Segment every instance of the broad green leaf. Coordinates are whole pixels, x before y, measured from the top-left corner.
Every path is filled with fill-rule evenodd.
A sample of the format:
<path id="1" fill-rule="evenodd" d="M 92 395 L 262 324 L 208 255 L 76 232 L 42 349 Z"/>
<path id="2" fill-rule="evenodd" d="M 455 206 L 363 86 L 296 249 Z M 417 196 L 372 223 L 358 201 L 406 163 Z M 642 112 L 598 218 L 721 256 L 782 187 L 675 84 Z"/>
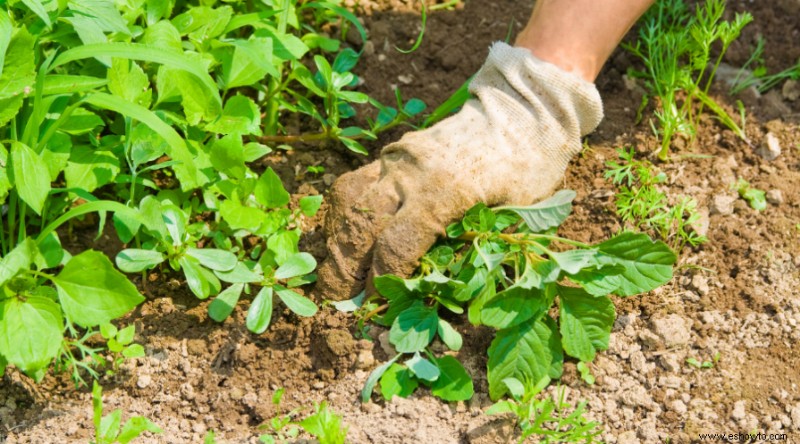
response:
<path id="1" fill-rule="evenodd" d="M 313 316 L 318 311 L 318 307 L 309 299 L 300 295 L 294 291 L 279 285 L 275 285 L 274 288 L 275 292 L 284 304 L 297 315 L 305 317 Z"/>
<path id="2" fill-rule="evenodd" d="M 402 356 L 401 352 L 389 361 L 381 365 L 370 373 L 361 392 L 361 399 L 362 403 L 368 402 L 375 385 L 386 371 Z"/>
<path id="3" fill-rule="evenodd" d="M 446 401 L 465 401 L 471 399 L 474 393 L 474 388 L 472 379 L 458 360 L 452 356 L 447 355 L 440 358 L 436 358 L 435 362 L 440 371 L 439 377 L 431 386 L 431 393 L 436 396 Z"/>
<path id="4" fill-rule="evenodd" d="M 544 289 L 546 284 L 556 282 L 559 278 L 561 270 L 554 260 L 548 260 L 532 263 L 529 260 L 525 265 L 525 269 L 519 279 L 514 285 L 523 288 L 529 289 L 533 288 Z M 594 257 L 594 252 L 592 256 Z"/>
<path id="5" fill-rule="evenodd" d="M 245 144 L 244 149 L 243 149 L 246 162 L 254 162 L 272 151 L 271 147 L 258 143 L 252 142 Z"/>
<path id="6" fill-rule="evenodd" d="M 511 401 L 507 401 L 503 400 L 505 401 L 500 401 L 494 404 L 485 410 L 485 414 L 490 416 L 493 415 L 498 415 L 512 413 L 512 414 L 516 412 L 515 405 Z"/>
<path id="7" fill-rule="evenodd" d="M 489 393 L 492 400 L 497 400 L 509 390 L 502 380 L 511 377 L 524 381 L 537 381 L 544 377 L 558 378 L 561 373 L 563 358 L 560 338 L 554 322 L 548 317 L 532 323 L 523 323 L 511 328 L 498 331 L 488 350 L 488 369 Z"/>
<path id="8" fill-rule="evenodd" d="M 220 139 L 213 139 L 209 158 L 214 168 L 230 177 L 241 180 L 244 179 L 248 169 L 245 163 L 241 134 L 231 134 Z"/>
<path id="9" fill-rule="evenodd" d="M 21 271 L 28 270 L 38 252 L 36 244 L 31 238 L 25 238 L 22 242 L 17 245 L 11 252 L 0 260 L 0 288 L 2 288 L 8 281 L 14 277 Z"/>
<path id="10" fill-rule="evenodd" d="M 416 98 L 412 98 L 404 105 L 403 110 L 405 113 L 411 116 L 414 116 L 420 113 L 426 109 L 426 104 L 422 101 Z"/>
<path id="11" fill-rule="evenodd" d="M 273 291 L 272 287 L 262 287 L 252 302 L 248 310 L 246 321 L 246 325 L 249 330 L 256 334 L 262 334 L 268 327 L 271 321 L 273 306 Z"/>
<path id="12" fill-rule="evenodd" d="M 316 268 L 316 261 L 313 256 L 308 253 L 302 252 L 290 256 L 276 271 L 274 277 L 277 279 L 288 279 L 310 273 Z"/>
<path id="13" fill-rule="evenodd" d="M 234 284 L 221 292 L 211 303 L 208 308 L 209 317 L 218 322 L 223 322 L 232 312 L 238 302 L 244 287 L 244 284 Z"/>
<path id="14" fill-rule="evenodd" d="M 96 93 L 86 97 L 84 101 L 95 106 L 122 114 L 137 120 L 147 125 L 167 142 L 170 148 L 168 153 L 172 158 L 180 163 L 173 168 L 184 190 L 193 189 L 200 185 L 197 171 L 194 165 L 194 159 L 183 138 L 170 126 L 160 119 L 157 115 L 145 108 L 112 95 L 101 93 Z"/>
<path id="15" fill-rule="evenodd" d="M 73 94 L 79 92 L 84 92 L 93 90 L 102 87 L 108 83 L 107 79 L 95 77 L 78 75 L 50 74 L 45 77 L 44 82 L 43 95 L 50 95 Z"/>
<path id="16" fill-rule="evenodd" d="M 206 130 L 216 132 L 222 134 L 240 134 L 259 135 L 261 132 L 260 126 L 261 122 L 261 117 L 259 109 L 253 100 L 248 97 L 241 95 L 236 95 L 227 100 L 222 113 L 216 121 L 206 125 Z"/>
<path id="17" fill-rule="evenodd" d="M 504 209 L 513 211 L 519 215 L 533 232 L 543 232 L 551 228 L 560 226 L 571 212 L 572 208 L 572 202 L 576 195 L 575 191 L 569 190 L 560 190 L 551 197 L 528 207 L 510 206 L 497 208 L 496 210 Z"/>
<path id="18" fill-rule="evenodd" d="M 268 208 L 279 208 L 288 204 L 290 199 L 290 195 L 284 188 L 279 176 L 269 167 L 260 177 L 256 185 L 254 192 L 256 198 L 258 202 Z"/>
<path id="19" fill-rule="evenodd" d="M 159 201 L 154 196 L 148 195 L 141 200 L 139 207 L 139 216 L 143 225 L 149 230 L 157 234 L 162 238 L 167 238 L 168 232 L 163 213 L 163 207 Z"/>
<path id="20" fill-rule="evenodd" d="M 0 11 L 0 77 L 2 76 L 5 60 L 6 53 L 8 49 L 14 29 L 13 25 L 6 11 Z"/>
<path id="21" fill-rule="evenodd" d="M 52 232 L 42 238 L 42 239 L 38 244 L 38 250 L 35 255 L 34 262 L 39 269 L 54 268 L 69 260 L 68 256 L 69 254 L 63 248 L 56 232 Z"/>
<path id="22" fill-rule="evenodd" d="M 230 47 L 223 50 L 219 56 L 222 66 L 222 81 L 226 89 L 250 85 L 262 82 L 267 75 L 274 77 L 281 77 L 273 62 L 273 42 L 270 38 L 253 37 L 249 40 L 235 40 L 230 42 Z"/>
<path id="23" fill-rule="evenodd" d="M 595 263 L 596 250 L 577 249 L 573 249 L 562 252 L 552 252 L 548 254 L 554 262 L 563 270 L 569 274 L 574 274 Z"/>
<path id="24" fill-rule="evenodd" d="M 96 434 L 104 441 L 101 442 L 114 442 L 119 433 L 121 422 L 121 409 L 116 409 L 104 417 L 103 416 L 100 422 L 100 427 L 96 430 Z"/>
<path id="25" fill-rule="evenodd" d="M 139 166 L 157 159 L 169 151 L 170 149 L 169 145 L 164 138 L 159 135 L 145 124 L 136 124 L 129 135 L 130 139 L 130 157 L 133 162 L 134 168 L 138 170 Z"/>
<path id="26" fill-rule="evenodd" d="M 131 43 L 111 42 L 105 43 L 76 46 L 61 53 L 53 62 L 50 68 L 53 69 L 72 61 L 100 56 L 113 57 L 157 63 L 187 72 L 196 78 L 205 85 L 206 93 L 221 106 L 221 99 L 217 88 L 206 67 L 183 53 L 150 45 Z"/>
<path id="27" fill-rule="evenodd" d="M 11 173 L 11 179 L 20 198 L 32 208 L 37 214 L 41 214 L 46 199 L 51 189 L 49 172 L 47 166 L 39 155 L 26 145 L 18 142 L 11 142 L 10 158 L 11 164 L 9 170 Z"/>
<path id="28" fill-rule="evenodd" d="M 118 342 L 123 345 L 128 345 L 132 343 L 134 339 L 135 335 L 135 325 L 132 324 L 118 331 L 115 335 Z"/>
<path id="29" fill-rule="evenodd" d="M 569 276 L 570 280 L 574 281 L 583 287 L 586 291 L 594 296 L 604 296 L 613 293 L 620 285 L 622 281 L 619 274 L 626 270 L 621 266 L 606 266 L 600 269 L 588 269 L 582 270 L 578 273 Z"/>
<path id="30" fill-rule="evenodd" d="M 149 419 L 142 416 L 136 416 L 129 419 L 122 428 L 118 437 L 117 440 L 120 444 L 127 444 L 139 436 L 145 431 L 148 431 L 155 434 L 159 434 L 163 432 L 163 430 Z"/>
<path id="31" fill-rule="evenodd" d="M 310 196 L 306 196 L 299 199 L 299 205 L 301 210 L 304 215 L 308 217 L 312 217 L 316 215 L 322 203 L 323 198 L 322 195 L 314 195 Z"/>
<path id="32" fill-rule="evenodd" d="M 398 364 L 394 363 L 383 374 L 380 380 L 381 393 L 385 400 L 390 401 L 395 396 L 405 398 L 412 394 L 419 384 L 413 373 L 407 368 Z"/>
<path id="33" fill-rule="evenodd" d="M 439 336 L 448 348 L 454 351 L 458 351 L 462 348 L 463 340 L 461 334 L 456 331 L 448 322 L 442 319 L 439 319 L 437 329 Z"/>
<path id="34" fill-rule="evenodd" d="M 24 302 L 16 297 L 0 300 L 0 353 L 7 362 L 14 365 L 27 374 L 32 375 L 38 371 L 46 368 L 57 355 L 61 347 L 64 325 L 59 305 L 50 299 L 39 296 L 27 295 Z"/>
<path id="35" fill-rule="evenodd" d="M 597 351 L 608 349 L 609 337 L 615 318 L 614 304 L 606 297 L 595 297 L 581 289 L 560 286 L 558 290 L 560 302 L 560 314 L 559 321 L 563 347 L 567 354 L 585 362 L 592 362 Z"/>
<path id="36" fill-rule="evenodd" d="M 436 381 L 439 377 L 441 372 L 439 368 L 428 360 L 420 356 L 419 352 L 416 352 L 413 357 L 405 362 L 405 364 L 408 368 L 417 378 L 431 382 Z"/>
<path id="37" fill-rule="evenodd" d="M 74 146 L 69 161 L 64 171 L 64 174 L 68 188 L 79 188 L 91 193 L 98 188 L 107 184 L 112 183 L 120 171 L 120 163 L 118 158 L 112 152 L 94 148 L 89 146 Z"/>
<path id="38" fill-rule="evenodd" d="M 103 32 L 129 34 L 127 23 L 121 16 L 114 3 L 103 0 L 69 0 L 69 9 L 77 13 L 76 15 L 86 17 L 91 19 L 91 25 Z"/>
<path id="39" fill-rule="evenodd" d="M 198 260 L 200 264 L 212 270 L 219 271 L 230 271 L 235 267 L 238 261 L 236 255 L 228 251 L 219 249 L 205 248 L 201 249 L 190 247 L 186 249 L 186 254 Z"/>
<path id="40" fill-rule="evenodd" d="M 225 30 L 233 14 L 233 9 L 229 6 L 224 6 L 217 8 L 213 8 L 206 6 L 190 7 L 186 12 L 185 12 L 172 19 L 172 22 L 179 31 L 184 35 L 188 35 L 191 41 L 195 41 L 202 42 L 221 35 Z"/>
<path id="41" fill-rule="evenodd" d="M 419 279 L 404 279 L 394 275 L 388 274 L 386 275 L 376 276 L 373 280 L 373 284 L 378 292 L 383 296 L 390 300 L 394 300 L 400 298 L 408 298 L 417 297 L 419 293 L 418 284 L 419 286 Z"/>
<path id="42" fill-rule="evenodd" d="M 420 351 L 426 348 L 433 339 L 437 331 L 439 317 L 435 308 L 427 307 L 420 301 L 416 301 L 413 305 L 402 312 L 395 319 L 390 330 L 389 339 L 399 353 L 412 353 Z"/>
<path id="43" fill-rule="evenodd" d="M 141 43 L 153 47 L 180 52 L 183 50 L 181 36 L 178 30 L 167 20 L 161 20 L 147 27 L 141 39 Z M 157 3 L 160 5 L 169 4 L 162 0 L 145 0 L 149 3 Z M 149 16 L 150 9 L 147 11 Z"/>
<path id="44" fill-rule="evenodd" d="M 360 293 L 351 299 L 340 301 L 335 301 L 331 303 L 338 311 L 347 313 L 351 313 L 356 311 L 363 306 L 364 300 L 366 296 L 365 290 Z"/>
<path id="45" fill-rule="evenodd" d="M 80 40 L 84 45 L 95 44 L 102 44 L 108 42 L 108 38 L 104 32 L 95 24 L 93 18 L 80 15 L 67 16 L 60 19 L 70 24 L 78 36 Z M 110 57 L 104 56 L 97 56 L 96 59 L 105 66 L 111 66 L 112 61 Z"/>
<path id="46" fill-rule="evenodd" d="M 34 39 L 24 26 L 17 29 L 11 37 L 5 56 L 2 73 L 0 77 L 0 127 L 5 126 L 10 120 L 16 116 L 22 106 L 24 100 L 34 88 L 36 80 L 34 60 L 35 54 L 34 49 Z"/>
<path id="47" fill-rule="evenodd" d="M 160 67 L 157 74 L 156 86 L 159 92 L 158 103 L 162 103 L 180 98 L 181 106 L 187 122 L 191 125 L 198 125 L 202 122 L 211 122 L 216 120 L 222 112 L 222 107 L 215 97 L 206 93 L 206 87 L 195 77 L 183 71 L 177 70 L 165 65 Z M 207 62 L 199 54 L 194 57 L 201 59 L 203 64 Z"/>
<path id="48" fill-rule="evenodd" d="M 73 147 L 72 139 L 68 134 L 60 132 L 54 134 L 41 150 L 39 154 L 43 162 L 47 165 L 50 175 L 49 177 L 51 182 L 56 181 L 61 173 L 67 167 Z"/>
<path id="49" fill-rule="evenodd" d="M 244 206 L 237 202 L 229 200 L 225 200 L 220 205 L 220 214 L 232 229 L 243 229 L 252 232 L 257 231 L 266 217 L 265 213 L 261 209 Z"/>
<path id="50" fill-rule="evenodd" d="M 209 270 L 200 265 L 199 261 L 192 257 L 185 255 L 179 259 L 179 263 L 183 271 L 190 289 L 199 299 L 205 299 L 214 294 L 219 292 L 221 285 L 217 277 Z"/>
<path id="51" fill-rule="evenodd" d="M 52 24 L 48 14 L 45 8 L 40 0 L 21 0 L 23 4 L 24 4 L 33 12 L 40 18 L 42 19 L 48 28 L 50 28 Z"/>
<path id="52" fill-rule="evenodd" d="M 128 273 L 136 273 L 153 268 L 167 259 L 162 253 L 153 250 L 135 249 L 126 249 L 118 253 L 115 259 L 117 267 L 122 271 Z"/>
<path id="53" fill-rule="evenodd" d="M 116 58 L 112 60 L 112 65 L 108 72 L 108 87 L 110 92 L 126 101 L 139 105 L 146 108 L 150 105 L 152 93 L 150 82 L 147 76 L 134 60 L 123 59 Z"/>
<path id="54" fill-rule="evenodd" d="M 516 378 L 510 377 L 511 378 L 506 378 L 502 381 L 507 387 L 511 396 L 515 399 L 521 399 L 524 395 L 526 390 L 523 383 Z"/>
<path id="55" fill-rule="evenodd" d="M 672 269 L 677 257 L 663 241 L 652 241 L 646 234 L 628 232 L 624 232 L 596 246 L 602 254 L 597 257 L 600 264 L 609 265 L 621 265 L 625 270 L 619 275 L 621 283 L 614 293 L 621 296 L 628 296 L 650 291 L 668 282 L 672 277 Z"/>
<path id="56" fill-rule="evenodd" d="M 483 305 L 480 316 L 481 322 L 486 325 L 499 329 L 512 327 L 525 322 L 538 320 L 549 310 L 552 305 L 555 295 L 555 288 L 553 284 L 545 286 L 544 291 L 536 288 L 526 289 L 516 286 L 511 287 L 498 293 L 491 299 Z"/>
<path id="57" fill-rule="evenodd" d="M 106 256 L 96 251 L 88 250 L 72 258 L 53 281 L 57 287 L 60 302 L 67 317 L 70 321 L 84 327 L 90 327 L 106 323 L 127 313 L 144 300 L 137 290 L 135 286 L 116 270 Z"/>
<path id="58" fill-rule="evenodd" d="M 359 54 L 350 48 L 346 48 L 337 55 L 335 59 L 332 67 L 334 71 L 341 73 L 349 72 L 355 67 L 359 59 Z"/>
<path id="59" fill-rule="evenodd" d="M 104 122 L 100 116 L 92 112 L 82 108 L 76 108 L 69 116 L 59 127 L 59 130 L 73 136 L 85 135 L 100 127 L 104 126 Z"/>

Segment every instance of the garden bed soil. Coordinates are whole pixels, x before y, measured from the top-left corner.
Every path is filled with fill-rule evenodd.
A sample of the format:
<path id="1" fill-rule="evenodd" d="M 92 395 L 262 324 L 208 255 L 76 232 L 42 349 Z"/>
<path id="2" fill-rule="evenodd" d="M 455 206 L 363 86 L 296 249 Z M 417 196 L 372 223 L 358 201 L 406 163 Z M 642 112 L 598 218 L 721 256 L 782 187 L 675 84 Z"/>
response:
<path id="1" fill-rule="evenodd" d="M 671 283 L 646 295 L 615 300 L 618 314 L 608 351 L 599 354 L 592 368 L 597 380 L 591 387 L 578 378 L 574 362 L 567 362 L 561 385 L 570 404 L 586 399 L 588 416 L 602 422 L 605 443 L 695 442 L 700 433 L 744 433 L 756 431 L 786 435 L 786 442 L 800 442 L 800 328 L 800 132 L 800 99 L 781 86 L 760 97 L 750 90 L 738 97 L 746 104 L 749 145 L 709 118 L 703 121 L 694 144 L 678 143 L 673 162 L 657 165 L 669 175 L 668 193 L 695 197 L 704 216 L 697 229 L 709 237 L 707 244 L 683 251 Z M 444 404 L 423 391 L 409 398 L 360 404 L 358 395 L 369 372 L 387 357 L 379 341 L 361 340 L 353 318 L 326 305 L 314 319 L 298 318 L 287 310 L 276 311 L 274 325 L 263 335 L 255 336 L 246 330 L 244 303 L 221 325 L 207 318 L 207 304 L 190 294 L 178 276 L 153 273 L 140 286 L 149 298 L 122 323 L 134 323 L 148 356 L 125 363 L 116 376 L 102 378 L 107 411 L 121 407 L 124 416 L 145 415 L 165 429 L 163 435 L 147 435 L 138 442 L 200 443 L 208 430 L 215 430 L 218 442 L 257 442 L 258 426 L 278 413 L 270 400 L 277 388 L 285 388 L 283 411 L 327 400 L 350 428 L 349 440 L 354 443 L 503 443 L 513 439 L 514 428 L 507 418 L 487 417 L 483 412 L 488 406 L 485 351 L 491 340 L 491 332 L 462 322 L 455 327 L 464 335 L 465 347 L 457 354 L 475 380 L 476 396 L 467 403 Z M 407 56 L 394 49 L 411 47 L 420 29 L 419 15 L 407 3 L 390 0 L 360 5 L 370 37 L 357 71 L 364 81 L 360 89 L 387 104 L 394 100 L 391 88 L 399 86 L 405 98 L 419 97 L 432 106 L 439 104 L 480 66 L 491 43 L 519 30 L 531 9 L 528 1 L 465 2 L 454 10 L 431 12 L 422 46 Z M 632 146 L 643 156 L 657 149 L 648 122 L 635 122 L 643 89 L 622 76 L 636 61 L 618 50 L 597 81 L 605 103 L 606 118 L 567 170 L 564 186 L 578 191 L 574 212 L 560 233 L 584 242 L 600 242 L 621 229 L 614 211 L 614 188 L 603 176 L 604 162 L 616 158 L 615 148 Z M 65 375 L 48 375 L 38 387 L 12 370 L 0 385 L 0 443 L 87 442 L 93 433 L 90 390 L 75 388 Z M 759 34 L 768 40 L 764 59 L 771 73 L 786 69 L 800 58 L 800 3 L 796 0 L 765 2 L 729 2 L 732 10 L 749 11 L 756 17 L 724 61 L 734 67 L 743 65 Z M 338 151 L 303 147 L 264 158 L 264 164 L 276 167 L 295 196 L 327 192 L 333 178 L 369 160 Z M 754 211 L 729 188 L 739 176 L 771 194 L 770 204 L 764 212 Z M 79 232 L 71 241 L 82 249 L 87 245 L 113 255 L 120 247 L 110 229 L 96 242 L 91 231 Z M 322 259 L 325 253 L 319 217 L 307 222 L 303 247 Z M 769 162 L 756 153 L 769 132 L 778 137 L 783 152 Z M 736 103 L 718 83 L 713 94 L 733 115 Z M 397 129 L 371 145 L 373 159 L 379 148 L 408 129 Z M 326 166 L 324 177 L 301 174 L 313 163 Z M 686 364 L 687 357 L 714 363 L 712 368 L 702 369 Z"/>

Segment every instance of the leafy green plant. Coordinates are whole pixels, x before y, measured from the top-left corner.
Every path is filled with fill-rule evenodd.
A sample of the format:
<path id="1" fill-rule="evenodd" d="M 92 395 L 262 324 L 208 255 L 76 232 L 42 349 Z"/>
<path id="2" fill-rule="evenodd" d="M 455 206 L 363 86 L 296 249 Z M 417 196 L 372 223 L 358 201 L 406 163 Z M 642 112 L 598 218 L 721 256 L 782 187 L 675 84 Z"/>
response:
<path id="1" fill-rule="evenodd" d="M 621 162 L 608 161 L 605 177 L 613 182 L 618 188 L 615 202 L 618 216 L 626 223 L 636 229 L 651 229 L 663 240 L 669 243 L 674 250 L 679 252 L 686 244 L 696 246 L 707 241 L 706 237 L 698 234 L 691 228 L 699 221 L 700 215 L 697 211 L 697 203 L 693 198 L 679 197 L 674 205 L 670 205 L 668 196 L 660 188 L 667 180 L 666 174 L 657 170 L 649 161 L 636 159 L 633 148 L 627 150 L 621 149 L 617 150 Z"/>
<path id="2" fill-rule="evenodd" d="M 764 211 L 767 207 L 766 195 L 765 191 L 752 187 L 750 183 L 741 177 L 732 187 L 736 189 L 740 197 L 746 200 L 752 208 L 758 211 Z"/>
<path id="3" fill-rule="evenodd" d="M 549 199 L 528 207 L 503 207 L 492 209 L 480 204 L 469 210 L 462 221 L 448 227 L 447 236 L 423 258 L 418 274 L 408 279 L 390 275 L 375 277 L 374 284 L 379 294 L 363 300 L 359 309 L 364 316 L 390 328 L 389 340 L 399 354 L 372 372 L 361 395 L 366 403 L 378 381 L 384 397 L 407 396 L 421 383 L 429 386 L 433 394 L 445 400 L 465 400 L 473 395 L 472 380 L 459 361 L 449 354 L 438 356 L 429 348 L 437 336 L 450 350 L 457 351 L 462 345 L 462 336 L 448 319 L 466 313 L 470 323 L 495 328 L 495 337 L 488 351 L 489 396 L 495 400 L 508 393 L 507 378 L 529 381 L 560 377 L 565 354 L 584 362 L 591 362 L 598 351 L 606 349 L 616 312 L 608 295 L 628 296 L 652 290 L 670 280 L 676 257 L 665 243 L 650 240 L 646 235 L 624 232 L 602 243 L 592 245 L 556 236 L 555 231 L 570 213 L 575 192 L 564 189 Z M 411 356 L 400 365 L 400 357 Z M 557 306 L 558 318 L 551 316 Z"/>
<path id="4" fill-rule="evenodd" d="M 581 402 L 573 410 L 568 403 L 564 402 L 564 389 L 559 390 L 557 402 L 549 396 L 537 397 L 550 383 L 550 377 L 545 377 L 536 384 L 526 384 L 514 378 L 509 378 L 503 381 L 507 386 L 512 399 L 498 401 L 487 410 L 487 415 L 511 414 L 516 418 L 516 422 L 521 432 L 518 440 L 520 444 L 530 437 L 535 436 L 540 439 L 540 443 L 587 443 L 598 442 L 593 439 L 601 434 L 600 424 L 589 420 L 584 417 L 586 402 Z M 571 413 L 565 414 L 569 408 Z"/>
<path id="5" fill-rule="evenodd" d="M 737 14 L 732 21 L 721 20 L 725 10 L 725 0 L 707 0 L 697 5 L 693 15 L 684 1 L 658 0 L 643 18 L 639 28 L 637 42 L 622 45 L 644 63 L 644 71 L 631 70 L 630 75 L 644 79 L 649 93 L 643 100 L 648 101 L 650 96 L 659 98 L 658 109 L 655 114 L 658 125 L 653 127 L 655 133 L 661 137 L 660 159 L 666 160 L 672 140 L 677 134 L 693 137 L 696 131 L 697 122 L 705 106 L 712 111 L 724 126 L 729 128 L 741 138 L 747 140 L 743 131 L 723 108 L 708 95 L 709 90 L 720 63 L 728 48 L 739 36 L 743 28 L 754 19 L 749 13 Z M 712 60 L 712 48 L 717 41 L 722 45 L 719 53 Z M 695 113 L 694 105 L 700 107 Z M 680 98 L 681 91 L 685 96 Z"/>
<path id="6" fill-rule="evenodd" d="M 146 431 L 156 434 L 160 434 L 164 431 L 149 419 L 143 416 L 136 416 L 129 419 L 122 426 L 122 411 L 118 409 L 103 417 L 102 387 L 96 381 L 93 384 L 92 394 L 93 408 L 93 422 L 95 430 L 95 438 L 92 444 L 113 444 L 115 443 L 126 444 L 134 440 Z"/>
<path id="7" fill-rule="evenodd" d="M 269 430 L 269 433 L 260 436 L 259 441 L 263 443 L 272 444 L 285 442 L 291 439 L 296 439 L 302 430 L 314 437 L 321 444 L 342 444 L 346 443 L 347 432 L 348 428 L 342 425 L 342 417 L 331 411 L 327 404 L 324 400 L 321 404 L 314 404 L 313 413 L 298 422 L 295 418 L 305 409 L 299 408 L 287 413 L 277 415 L 259 428 Z M 276 408 L 280 409 L 280 403 L 285 389 L 279 389 L 273 396 L 272 401 Z"/>

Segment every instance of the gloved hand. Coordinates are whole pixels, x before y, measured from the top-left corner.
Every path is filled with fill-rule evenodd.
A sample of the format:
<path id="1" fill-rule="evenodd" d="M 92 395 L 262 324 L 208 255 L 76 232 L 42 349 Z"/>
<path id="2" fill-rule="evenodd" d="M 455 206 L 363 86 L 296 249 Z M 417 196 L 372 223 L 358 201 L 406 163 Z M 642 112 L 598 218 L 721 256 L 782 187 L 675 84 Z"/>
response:
<path id="1" fill-rule="evenodd" d="M 331 189 L 326 225 L 329 256 L 320 268 L 318 288 L 324 298 L 338 300 L 352 297 L 362 289 L 368 277 L 389 273 L 408 275 L 416 268 L 418 262 L 448 225 L 462 217 L 467 209 L 480 201 L 488 205 L 528 205 L 549 196 L 555 190 L 572 156 L 581 150 L 580 137 L 594 130 L 602 118 L 602 102 L 594 85 L 553 65 L 535 58 L 528 50 L 496 42 L 492 47 L 486 62 L 471 82 L 470 91 L 474 96 L 458 113 L 425 130 L 405 134 L 399 141 L 384 148 L 380 160 L 340 177 Z"/>

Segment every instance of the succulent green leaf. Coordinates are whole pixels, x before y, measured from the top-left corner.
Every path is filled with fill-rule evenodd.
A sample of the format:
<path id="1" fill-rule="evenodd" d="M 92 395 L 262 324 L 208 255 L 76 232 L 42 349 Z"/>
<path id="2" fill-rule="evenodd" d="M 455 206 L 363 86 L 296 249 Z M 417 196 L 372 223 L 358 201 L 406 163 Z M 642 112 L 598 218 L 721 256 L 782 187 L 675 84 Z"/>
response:
<path id="1" fill-rule="evenodd" d="M 238 302 L 244 287 L 244 284 L 234 284 L 222 291 L 211 303 L 208 308 L 209 317 L 218 322 L 223 322 L 232 312 Z"/>
<path id="2" fill-rule="evenodd" d="M 471 399 L 474 393 L 473 380 L 458 360 L 452 356 L 447 355 L 440 358 L 435 358 L 435 363 L 440 371 L 439 377 L 431 386 L 431 393 L 436 396 L 446 401 L 465 401 Z"/>
<path id="3" fill-rule="evenodd" d="M 309 299 L 291 290 L 279 285 L 275 285 L 274 289 L 278 296 L 285 305 L 297 315 L 305 317 L 311 317 L 318 311 L 318 307 Z"/>
<path id="4" fill-rule="evenodd" d="M 254 272 L 243 262 L 237 262 L 233 269 L 226 271 L 214 271 L 215 275 L 222 281 L 230 283 L 249 283 L 258 282 L 264 279 L 260 275 Z"/>
<path id="5" fill-rule="evenodd" d="M 116 270 L 105 255 L 97 251 L 87 250 L 71 259 L 53 280 L 57 287 L 59 300 L 66 316 L 70 321 L 83 327 L 90 327 L 100 325 L 122 316 L 130 311 L 144 300 L 136 288 L 126 277 Z"/>
<path id="6" fill-rule="evenodd" d="M 310 273 L 316 268 L 316 261 L 313 256 L 308 253 L 302 252 L 290 256 L 276 271 L 274 277 L 281 280 L 288 279 Z"/>
<path id="7" fill-rule="evenodd" d="M 205 248 L 201 249 L 190 247 L 186 249 L 186 254 L 196 259 L 203 266 L 212 270 L 219 271 L 230 271 L 235 267 L 238 261 L 236 256 L 229 251 L 219 249 Z"/>
<path id="8" fill-rule="evenodd" d="M 122 271 L 128 273 L 135 273 L 150 269 L 163 262 L 166 258 L 162 253 L 153 250 L 135 249 L 126 249 L 118 253 L 115 260 L 117 267 Z"/>
<path id="9" fill-rule="evenodd" d="M 271 321 L 273 306 L 273 287 L 262 287 L 252 302 L 249 308 L 246 320 L 246 325 L 249 330 L 256 334 L 261 334 L 266 331 Z"/>
<path id="10" fill-rule="evenodd" d="M 651 240 L 647 235 L 639 233 L 624 232 L 596 246 L 602 254 L 598 256 L 598 261 L 604 265 L 621 265 L 625 270 L 619 275 L 621 283 L 614 293 L 621 296 L 628 296 L 650 291 L 668 282 L 672 277 L 672 268 L 676 260 L 676 256 L 664 242 Z"/>
<path id="11" fill-rule="evenodd" d="M 563 347 L 567 354 L 585 362 L 592 362 L 597 351 L 608 349 L 610 332 L 615 318 L 615 309 L 613 303 L 606 297 L 596 297 L 578 288 L 560 286 L 558 290 L 560 301 L 560 314 L 559 321 Z"/>
<path id="12" fill-rule="evenodd" d="M 185 255 L 179 259 L 179 263 L 183 271 L 190 289 L 199 299 L 205 299 L 214 294 L 218 293 L 221 288 L 219 280 L 213 272 L 201 266 L 198 260 L 188 255 Z"/>
<path id="13" fill-rule="evenodd" d="M 489 393 L 492 400 L 496 400 L 508 392 L 507 386 L 503 383 L 504 379 L 512 377 L 522 381 L 537 381 L 544 377 L 558 378 L 562 372 L 563 357 L 560 338 L 555 324 L 548 316 L 535 322 L 523 323 L 511 328 L 498 331 L 488 351 L 489 360 L 487 365 L 488 369 Z"/>
<path id="14" fill-rule="evenodd" d="M 439 318 L 435 309 L 424 305 L 421 301 L 416 301 L 410 307 L 406 309 L 395 318 L 390 330 L 389 339 L 399 353 L 412 353 L 421 351 L 427 347 L 433 339 L 437 331 Z"/>
<path id="15" fill-rule="evenodd" d="M 62 333 L 64 326 L 60 306 L 49 298 L 38 296 L 30 295 L 25 298 L 25 302 L 15 297 L 0 300 L 0 353 L 5 361 L 16 366 L 26 374 L 34 375 L 41 370 L 46 368 L 57 355 L 63 340 Z"/>
<path id="16" fill-rule="evenodd" d="M 500 207 L 499 209 L 511 210 L 519 215 L 533 232 L 543 232 L 551 228 L 560 226 L 572 211 L 572 202 L 576 195 L 575 191 L 569 190 L 560 190 L 549 198 L 530 206 L 525 207 L 513 206 Z"/>

